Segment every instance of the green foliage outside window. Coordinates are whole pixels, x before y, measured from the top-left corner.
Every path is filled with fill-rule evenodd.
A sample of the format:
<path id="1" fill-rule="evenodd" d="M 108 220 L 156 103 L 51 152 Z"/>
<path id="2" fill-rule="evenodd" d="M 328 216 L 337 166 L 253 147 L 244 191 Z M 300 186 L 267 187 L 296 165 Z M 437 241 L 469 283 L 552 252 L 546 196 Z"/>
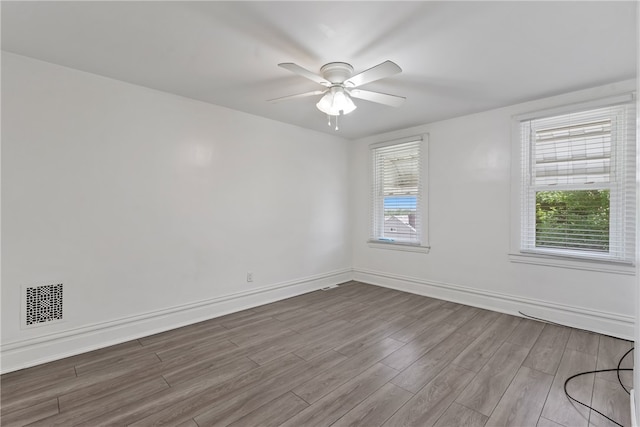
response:
<path id="1" fill-rule="evenodd" d="M 564 248 L 589 251 L 609 252 L 609 234 L 610 194 L 609 190 L 575 190 L 571 191 L 541 191 L 536 193 L 536 247 Z"/>

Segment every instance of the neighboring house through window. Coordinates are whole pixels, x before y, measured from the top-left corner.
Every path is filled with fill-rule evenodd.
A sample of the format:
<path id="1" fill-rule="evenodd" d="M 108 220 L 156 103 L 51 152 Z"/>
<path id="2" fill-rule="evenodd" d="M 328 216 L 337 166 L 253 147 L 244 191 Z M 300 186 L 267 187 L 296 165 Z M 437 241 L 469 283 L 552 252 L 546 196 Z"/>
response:
<path id="1" fill-rule="evenodd" d="M 535 118 L 520 120 L 521 164 L 522 179 L 521 194 L 521 253 L 627 263 L 633 263 L 635 254 L 635 109 L 632 101 L 553 114 L 540 114 Z"/>

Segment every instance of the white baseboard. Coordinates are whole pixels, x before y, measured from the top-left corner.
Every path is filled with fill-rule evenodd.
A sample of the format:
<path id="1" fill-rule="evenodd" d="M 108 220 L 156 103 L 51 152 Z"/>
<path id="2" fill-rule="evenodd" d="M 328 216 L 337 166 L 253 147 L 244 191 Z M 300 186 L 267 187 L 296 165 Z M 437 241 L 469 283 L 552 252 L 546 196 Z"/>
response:
<path id="1" fill-rule="evenodd" d="M 353 269 L 353 280 L 454 302 L 518 316 L 520 311 L 528 315 L 565 325 L 617 337 L 628 340 L 633 340 L 635 324 L 635 317 L 627 316 L 539 300 L 527 298 L 446 283 L 363 269 Z"/>
<path id="2" fill-rule="evenodd" d="M 60 359 L 195 323 L 257 306 L 262 305 L 349 281 L 353 271 L 349 268 L 232 294 L 156 311 L 50 334 L 30 339 L 5 343 L 0 348 L 0 373 L 5 373 Z"/>

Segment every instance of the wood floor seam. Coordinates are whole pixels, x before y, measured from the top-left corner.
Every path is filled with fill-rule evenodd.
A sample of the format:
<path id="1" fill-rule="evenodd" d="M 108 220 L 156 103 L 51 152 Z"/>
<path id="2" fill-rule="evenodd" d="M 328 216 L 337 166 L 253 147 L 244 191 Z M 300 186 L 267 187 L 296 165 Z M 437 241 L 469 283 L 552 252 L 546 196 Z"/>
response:
<path id="1" fill-rule="evenodd" d="M 509 389 L 509 388 L 515 379 L 515 375 L 514 375 L 509 383 L 509 384 L 505 389 L 501 396 L 501 397 L 500 401 L 505 395 Z M 472 408 L 470 408 L 463 403 L 457 400 L 456 399 L 456 403 L 467 408 L 471 410 L 475 410 Z M 488 418 L 491 418 L 492 415 L 496 408 L 497 408 L 498 404 L 496 404 L 492 409 L 490 414 L 487 415 Z"/>
<path id="2" fill-rule="evenodd" d="M 442 413 L 435 421 L 433 425 L 435 425 L 444 417 L 446 413 L 451 407 L 457 403 L 456 399 L 450 402 L 450 403 Z M 464 406 L 463 404 L 462 406 Z"/>
<path id="3" fill-rule="evenodd" d="M 409 390 L 408 390 L 400 385 L 394 383 L 392 383 L 396 386 L 409 393 L 414 394 L 415 394 L 415 393 Z"/>
<path id="4" fill-rule="evenodd" d="M 311 405 L 312 403 L 308 401 L 302 396 L 298 395 L 293 389 L 289 391 L 304 401 L 308 404 Z"/>
<path id="5" fill-rule="evenodd" d="M 550 388 L 547 392 L 543 405 L 543 411 L 544 409 L 544 408 L 547 404 L 548 399 L 551 392 L 551 390 Z M 565 345 L 563 349 L 561 359 L 560 357 L 561 361 L 566 351 L 566 342 Z M 542 417 L 542 411 L 540 416 Z M 539 371 L 538 371 L 536 372 L 541 372 Z M 552 420 L 550 421 L 555 421 L 553 420 Z M 557 373 L 557 368 L 556 371 Z"/>

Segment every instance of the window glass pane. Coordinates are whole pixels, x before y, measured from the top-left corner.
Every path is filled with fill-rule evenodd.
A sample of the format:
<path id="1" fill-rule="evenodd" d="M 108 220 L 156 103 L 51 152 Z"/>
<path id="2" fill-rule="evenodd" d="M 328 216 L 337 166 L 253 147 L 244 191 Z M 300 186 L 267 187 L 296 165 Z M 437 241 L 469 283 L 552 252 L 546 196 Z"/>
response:
<path id="1" fill-rule="evenodd" d="M 520 125 L 522 186 L 521 201 L 521 239 L 520 248 L 522 252 L 629 263 L 634 262 L 636 220 L 635 207 L 636 192 L 635 177 L 635 104 L 603 101 L 602 108 L 578 109 L 567 114 L 555 115 L 538 112 L 538 118 L 522 121 Z"/>
<path id="2" fill-rule="evenodd" d="M 384 196 L 384 238 L 392 239 L 398 241 L 417 241 L 416 223 L 417 205 L 417 196 Z"/>
<path id="3" fill-rule="evenodd" d="M 610 190 L 573 190 L 571 191 L 536 191 L 536 247 L 559 248 L 578 250 L 605 252 L 609 252 L 610 204 Z"/>
<path id="4" fill-rule="evenodd" d="M 610 181 L 611 162 L 611 136 L 612 120 L 594 120 L 575 123 L 569 126 L 561 126 L 554 128 L 536 129 L 535 134 L 535 173 L 537 185 L 574 184 L 580 184 Z"/>
<path id="5" fill-rule="evenodd" d="M 417 138 L 412 141 L 380 146 L 372 148 L 373 173 L 372 200 L 372 232 L 370 237 L 372 241 L 381 241 L 417 245 L 421 244 L 423 214 L 421 210 L 421 150 L 422 140 Z"/>

